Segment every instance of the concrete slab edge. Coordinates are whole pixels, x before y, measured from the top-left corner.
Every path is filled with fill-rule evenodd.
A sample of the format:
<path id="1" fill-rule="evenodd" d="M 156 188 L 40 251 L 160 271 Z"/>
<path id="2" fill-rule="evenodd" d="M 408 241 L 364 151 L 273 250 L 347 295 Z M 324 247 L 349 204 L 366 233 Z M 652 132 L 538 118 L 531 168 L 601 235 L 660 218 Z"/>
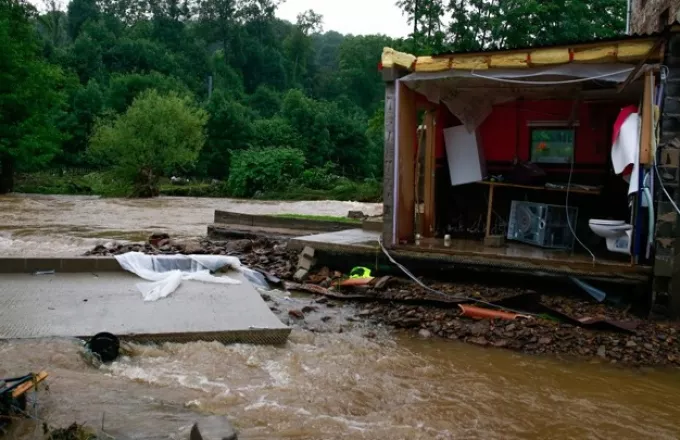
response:
<path id="1" fill-rule="evenodd" d="M 25 273 L 33 273 L 43 271 L 52 271 L 64 273 L 99 272 L 115 272 L 124 271 L 114 257 L 57 257 L 53 258 L 33 257 L 22 258 L 8 257 L 0 257 L 0 274 Z"/>
<path id="2" fill-rule="evenodd" d="M 585 269 L 569 268 L 562 265 L 553 266 L 531 262 L 510 259 L 506 260 L 491 257 L 430 253 L 422 253 L 405 250 L 391 250 L 393 256 L 408 267 L 409 260 L 426 261 L 436 264 L 455 264 L 462 268 L 484 268 L 517 273 L 539 274 L 549 276 L 576 276 L 592 280 L 606 280 L 612 282 L 620 282 L 637 284 L 647 282 L 651 274 L 642 269 L 638 272 L 623 273 L 618 267 L 602 268 L 598 271 Z M 362 257 L 368 257 L 374 260 L 379 259 L 387 263 L 377 243 L 373 245 L 363 244 L 356 244 L 352 245 L 320 242 L 309 240 L 302 237 L 290 240 L 287 248 L 296 251 L 300 251 L 306 246 L 311 246 L 324 258 L 350 260 Z"/>
<path id="3" fill-rule="evenodd" d="M 257 215 L 245 214 L 216 210 L 214 214 L 214 223 L 220 225 L 238 225 L 254 227 L 284 228 L 288 229 L 309 230 L 325 232 L 329 232 L 350 229 L 354 229 L 361 226 L 361 222 L 351 223 L 322 220 L 299 218 L 280 217 L 268 215 Z"/>

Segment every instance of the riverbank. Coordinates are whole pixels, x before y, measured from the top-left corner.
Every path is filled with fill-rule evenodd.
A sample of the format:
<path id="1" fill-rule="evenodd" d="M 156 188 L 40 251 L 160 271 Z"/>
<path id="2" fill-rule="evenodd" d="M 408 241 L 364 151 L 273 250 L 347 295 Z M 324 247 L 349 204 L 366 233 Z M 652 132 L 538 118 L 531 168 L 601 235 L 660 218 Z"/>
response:
<path id="1" fill-rule="evenodd" d="M 385 286 L 348 290 L 331 287 L 343 276 L 327 268 L 319 268 L 310 275 L 306 285 L 288 284 L 289 290 L 301 290 L 315 293 L 302 305 L 276 299 L 278 295 L 266 295 L 266 299 L 284 322 L 291 321 L 312 332 L 341 332 L 346 324 L 357 321 L 366 321 L 408 331 L 424 339 L 436 338 L 473 344 L 481 347 L 507 349 L 532 355 L 544 355 L 637 367 L 680 367 L 680 323 L 668 321 L 643 319 L 631 313 L 626 307 L 597 303 L 581 296 L 563 295 L 544 286 L 539 291 L 526 288 L 493 286 L 469 280 L 459 283 L 429 282 L 432 287 L 450 295 L 446 297 L 432 294 L 409 280 L 393 277 Z M 148 244 L 112 244 L 95 248 L 87 255 L 113 255 L 133 251 L 149 253 L 185 253 L 235 255 L 245 264 L 282 280 L 292 280 L 296 266 L 297 253 L 287 250 L 285 241 L 262 238 L 255 240 L 237 240 L 218 242 L 208 240 L 175 242 L 170 240 L 155 247 Z M 533 315 L 528 319 L 500 320 L 476 320 L 462 316 L 457 297 L 509 304 L 524 304 L 516 307 L 539 308 L 548 312 Z M 359 307 L 355 313 L 337 315 L 342 303 L 350 303 Z"/>
<path id="2" fill-rule="evenodd" d="M 17 176 L 14 189 L 15 193 L 34 194 L 75 195 L 98 195 L 108 197 L 125 197 L 127 189 L 105 173 L 95 172 L 40 172 Z M 339 179 L 336 183 L 325 188 L 312 188 L 301 185 L 291 185 L 276 191 L 256 194 L 254 200 L 306 201 L 329 200 L 366 202 L 370 203 L 379 202 L 382 197 L 382 186 L 380 181 L 373 179 L 361 181 L 355 181 L 347 179 Z M 172 184 L 169 179 L 162 179 L 160 190 L 160 196 L 185 197 L 201 197 L 228 198 L 233 196 L 224 182 L 197 181 L 183 184 Z"/>

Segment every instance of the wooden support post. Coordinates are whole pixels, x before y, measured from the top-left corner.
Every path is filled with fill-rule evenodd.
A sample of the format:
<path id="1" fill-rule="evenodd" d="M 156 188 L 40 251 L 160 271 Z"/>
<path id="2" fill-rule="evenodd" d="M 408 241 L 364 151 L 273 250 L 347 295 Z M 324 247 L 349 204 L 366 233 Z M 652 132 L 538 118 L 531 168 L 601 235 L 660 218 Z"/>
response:
<path id="1" fill-rule="evenodd" d="M 487 210 L 486 229 L 486 233 L 485 238 L 491 237 L 491 228 L 493 209 L 494 188 L 494 184 L 490 182 L 489 187 L 489 197 Z"/>
<path id="2" fill-rule="evenodd" d="M 424 183 L 424 195 L 423 200 L 424 204 L 423 223 L 423 235 L 426 237 L 432 237 L 435 232 L 435 220 L 436 216 L 435 199 L 435 184 L 436 156 L 435 147 L 437 113 L 431 111 L 426 114 L 425 120 L 426 136 L 425 144 Z"/>
<path id="3" fill-rule="evenodd" d="M 397 104 L 398 136 L 398 203 L 396 223 L 396 236 L 398 241 L 406 240 L 413 241 L 415 226 L 415 159 L 417 132 L 416 93 L 403 84 L 399 82 L 399 99 Z"/>
<path id="4" fill-rule="evenodd" d="M 643 165 L 650 165 L 652 162 L 652 156 L 651 152 L 652 148 L 652 144 L 653 108 L 652 100 L 654 85 L 654 77 L 652 72 L 646 71 L 644 77 L 644 90 L 642 108 L 642 112 L 640 152 L 640 163 Z"/>

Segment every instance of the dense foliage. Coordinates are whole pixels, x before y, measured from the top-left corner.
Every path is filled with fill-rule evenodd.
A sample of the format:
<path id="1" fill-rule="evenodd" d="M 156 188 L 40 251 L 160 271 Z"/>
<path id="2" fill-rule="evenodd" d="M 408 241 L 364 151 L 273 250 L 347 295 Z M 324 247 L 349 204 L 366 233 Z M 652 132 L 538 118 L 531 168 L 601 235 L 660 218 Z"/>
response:
<path id="1" fill-rule="evenodd" d="M 345 36 L 333 31 L 323 33 L 323 18 L 311 10 L 300 14 L 295 24 L 275 18 L 278 0 L 71 0 L 66 6 L 47 0 L 39 12 L 24 0 L 0 0 L 0 192 L 10 192 L 16 172 L 67 179 L 74 169 L 81 170 L 78 178 L 58 189 L 105 193 L 107 188 L 137 183 L 137 195 L 157 193 L 157 177 L 179 175 L 201 182 L 207 193 L 249 196 L 287 192 L 316 197 L 319 190 L 342 197 L 377 197 L 382 170 L 383 120 L 383 84 L 377 68 L 382 47 L 421 53 L 442 50 L 464 50 L 502 46 L 509 47 L 616 34 L 622 30 L 626 0 L 557 0 L 550 2 L 535 0 L 417 0 L 398 0 L 398 4 L 414 25 L 415 33 L 402 41 L 379 35 Z M 138 179 L 143 168 L 152 170 L 144 184 Z M 140 161 L 152 152 L 154 163 Z M 33 185 L 47 192 L 50 186 Z"/>
<path id="2" fill-rule="evenodd" d="M 413 49 L 420 53 L 452 51 L 465 51 L 495 48 L 516 48 L 539 44 L 545 45 L 586 40 L 599 37 L 612 37 L 625 32 L 626 0 L 419 0 L 397 0 L 398 4 L 407 15 L 414 28 L 415 43 Z"/>
<path id="3" fill-rule="evenodd" d="M 382 47 L 401 44 L 383 36 L 360 37 L 344 36 L 334 32 L 322 33 L 322 17 L 310 10 L 300 15 L 296 24 L 275 18 L 278 0 L 72 0 L 65 9 L 53 0 L 38 12 L 22 0 L 0 0 L 0 127 L 0 155 L 6 191 L 10 190 L 15 172 L 80 169 L 87 173 L 115 170 L 129 181 L 131 164 L 148 150 L 162 157 L 152 176 L 180 175 L 198 181 L 220 180 L 224 189 L 234 188 L 234 195 L 251 196 L 264 189 L 259 184 L 237 185 L 241 175 L 230 179 L 232 164 L 238 172 L 247 158 L 260 153 L 268 160 L 249 162 L 255 166 L 266 166 L 261 175 L 269 173 L 272 160 L 285 159 L 287 152 L 295 150 L 299 168 L 336 173 L 333 178 L 380 181 L 382 169 L 382 138 L 369 131 L 369 121 L 381 112 L 383 88 L 377 67 Z M 192 153 L 189 161 L 171 145 L 160 146 L 159 142 L 170 142 L 182 123 L 181 114 L 163 106 L 139 112 L 134 100 L 151 88 L 158 93 L 146 97 L 161 103 L 166 96 L 206 110 L 205 140 Z M 88 149 L 110 154 L 88 154 Z M 330 162 L 338 166 L 325 167 Z"/>

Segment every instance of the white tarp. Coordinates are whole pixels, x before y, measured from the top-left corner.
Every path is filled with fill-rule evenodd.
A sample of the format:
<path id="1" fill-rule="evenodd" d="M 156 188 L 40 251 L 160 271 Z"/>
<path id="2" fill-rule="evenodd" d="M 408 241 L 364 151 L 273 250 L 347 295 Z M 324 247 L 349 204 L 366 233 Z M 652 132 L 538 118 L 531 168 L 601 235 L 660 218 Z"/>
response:
<path id="1" fill-rule="evenodd" d="M 137 275 L 151 283 L 138 283 L 136 286 L 143 296 L 144 301 L 155 301 L 169 295 L 175 291 L 183 280 L 195 280 L 209 283 L 232 284 L 240 284 L 240 281 L 226 276 L 215 276 L 210 273 L 226 267 L 241 271 L 245 269 L 236 257 L 210 255 L 147 255 L 136 251 L 114 256 L 122 268 Z"/>
<path id="2" fill-rule="evenodd" d="M 463 123 L 469 132 L 473 132 L 486 118 L 492 112 L 492 106 L 515 100 L 528 92 L 537 92 L 544 91 L 548 96 L 553 89 L 574 87 L 574 97 L 578 92 L 578 83 L 593 80 L 611 83 L 624 82 L 634 67 L 626 64 L 564 64 L 564 65 L 524 69 L 451 70 L 440 72 L 414 72 L 400 79 L 406 86 L 423 95 L 431 102 L 437 104 L 441 102 Z"/>

